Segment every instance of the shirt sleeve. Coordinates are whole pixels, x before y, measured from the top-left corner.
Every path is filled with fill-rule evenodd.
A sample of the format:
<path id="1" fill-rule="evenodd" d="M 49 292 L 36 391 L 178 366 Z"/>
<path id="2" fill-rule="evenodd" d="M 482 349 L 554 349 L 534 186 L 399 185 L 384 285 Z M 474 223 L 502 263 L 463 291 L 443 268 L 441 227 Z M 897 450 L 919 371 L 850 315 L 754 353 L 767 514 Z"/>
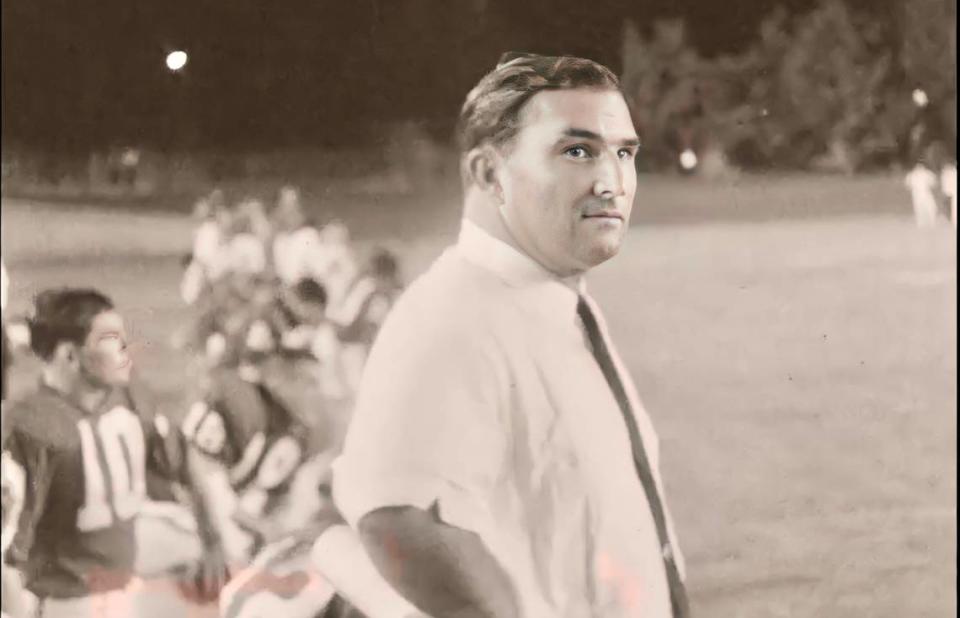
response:
<path id="1" fill-rule="evenodd" d="M 422 317 L 410 321 L 408 317 L 388 321 L 368 361 L 355 412 L 341 457 L 334 463 L 334 497 L 346 520 L 353 526 L 368 512 L 387 506 L 412 506 L 424 509 L 437 505 L 441 518 L 449 524 L 481 534 L 485 522 L 490 522 L 489 498 L 504 465 L 507 441 L 502 398 L 503 377 L 499 374 L 494 342 L 473 329 L 438 327 Z"/>
<path id="2" fill-rule="evenodd" d="M 37 530 L 37 525 L 44 513 L 54 472 L 53 458 L 48 447 L 30 436 L 14 431 L 8 439 L 3 451 L 4 477 L 3 545 L 6 552 L 5 561 L 15 567 L 25 562 L 33 545 Z"/>

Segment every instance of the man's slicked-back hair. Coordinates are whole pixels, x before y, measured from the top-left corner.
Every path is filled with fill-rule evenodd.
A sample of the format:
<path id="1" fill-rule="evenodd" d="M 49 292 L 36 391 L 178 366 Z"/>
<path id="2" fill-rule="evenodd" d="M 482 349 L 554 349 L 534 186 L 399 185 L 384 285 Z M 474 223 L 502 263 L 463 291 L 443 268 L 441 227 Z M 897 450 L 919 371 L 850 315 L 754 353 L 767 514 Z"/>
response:
<path id="1" fill-rule="evenodd" d="M 533 96 L 542 91 L 587 88 L 620 91 L 619 80 L 610 69 L 592 60 L 569 56 L 547 56 L 509 52 L 502 56 L 496 68 L 481 79 L 468 95 L 460 113 L 457 131 L 458 145 L 462 155 L 486 142 L 500 147 L 513 138 L 520 129 L 519 116 L 523 107 Z"/>
<path id="2" fill-rule="evenodd" d="M 61 342 L 71 342 L 79 346 L 83 345 L 90 331 L 93 320 L 98 314 L 114 309 L 114 304 L 110 298 L 95 289 L 65 288 L 41 291 L 34 299 L 34 313 L 29 321 L 31 350 L 41 359 L 49 360 Z"/>

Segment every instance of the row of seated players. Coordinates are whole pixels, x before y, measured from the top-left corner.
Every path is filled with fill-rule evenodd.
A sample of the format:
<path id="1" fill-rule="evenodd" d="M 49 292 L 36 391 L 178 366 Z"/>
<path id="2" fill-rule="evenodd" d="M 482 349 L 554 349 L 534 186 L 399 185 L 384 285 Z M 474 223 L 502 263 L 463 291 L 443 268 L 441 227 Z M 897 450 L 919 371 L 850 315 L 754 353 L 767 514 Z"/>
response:
<path id="1" fill-rule="evenodd" d="M 383 582 L 330 501 L 330 462 L 338 449 L 343 426 L 324 394 L 315 356 L 252 347 L 210 369 L 178 427 L 160 413 L 131 376 L 122 319 L 105 296 L 89 290 L 60 290 L 40 295 L 31 328 L 31 346 L 44 363 L 42 388 L 4 409 L 4 559 L 21 575 L 26 588 L 43 601 L 43 616 L 75 615 L 79 602 L 128 590 L 132 574 L 150 575 L 210 561 L 213 537 L 229 547 L 232 577 L 218 598 L 222 616 L 280 615 L 309 618 L 326 615 L 408 616 L 418 614 Z M 96 345 L 119 346 L 122 359 L 109 376 L 89 377 L 96 367 L 83 365 Z M 91 409 L 76 389 L 62 387 L 87 380 L 105 397 Z M 195 514 L 178 507 L 178 502 L 194 505 Z M 187 500 L 176 500 L 187 488 Z M 111 576 L 94 582 L 96 574 Z"/>

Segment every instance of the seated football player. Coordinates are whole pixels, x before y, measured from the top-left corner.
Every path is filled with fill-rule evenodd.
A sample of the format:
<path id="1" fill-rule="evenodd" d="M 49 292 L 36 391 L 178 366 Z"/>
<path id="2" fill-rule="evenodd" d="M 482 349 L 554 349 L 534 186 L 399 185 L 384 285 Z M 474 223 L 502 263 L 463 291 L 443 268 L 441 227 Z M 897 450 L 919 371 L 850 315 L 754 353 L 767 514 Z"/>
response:
<path id="1" fill-rule="evenodd" d="M 331 418 L 316 373 L 302 368 L 315 362 L 308 357 L 250 350 L 235 368 L 221 367 L 211 376 L 205 396 L 192 406 L 181 427 L 183 434 L 198 451 L 223 465 L 233 492 L 233 524 L 249 534 L 250 563 L 233 578 L 220 597 L 223 616 L 253 617 L 270 614 L 311 618 L 332 604 L 339 594 L 370 617 L 415 615 L 411 607 L 385 583 L 335 509 L 330 496 L 330 464 L 338 450 L 342 432 Z"/>
<path id="2" fill-rule="evenodd" d="M 342 303 L 331 314 L 331 320 L 335 323 L 338 337 L 341 342 L 344 373 L 349 386 L 353 392 L 357 389 L 367 355 L 379 330 L 403 289 L 396 255 L 385 249 L 378 249 L 373 254 L 366 269 L 351 284 Z"/>
<path id="3" fill-rule="evenodd" d="M 132 381 L 133 363 L 128 349 L 125 322 L 109 298 L 94 290 L 64 288 L 40 293 L 31 322 L 31 348 L 43 363 L 39 389 L 4 410 L 4 453 L 24 478 L 22 497 L 5 562 L 19 577 L 24 588 L 37 598 L 44 618 L 64 616 L 134 616 L 136 552 L 135 525 L 146 497 L 146 476 L 149 469 L 183 485 L 190 493 L 197 533 L 202 544 L 201 564 L 196 572 L 197 593 L 208 600 L 216 597 L 227 576 L 220 541 L 208 518 L 196 456 L 192 455 L 179 434 Z"/>

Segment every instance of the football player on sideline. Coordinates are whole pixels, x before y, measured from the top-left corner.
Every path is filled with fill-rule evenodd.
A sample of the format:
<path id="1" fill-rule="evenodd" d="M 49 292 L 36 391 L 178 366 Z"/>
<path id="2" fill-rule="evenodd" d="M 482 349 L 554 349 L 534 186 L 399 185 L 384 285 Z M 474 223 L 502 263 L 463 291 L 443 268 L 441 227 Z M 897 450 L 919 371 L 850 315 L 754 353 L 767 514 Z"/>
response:
<path id="1" fill-rule="evenodd" d="M 25 478 L 22 503 L 6 563 L 20 575 L 23 586 L 37 597 L 43 618 L 83 616 L 87 618 L 110 618 L 135 615 L 135 521 L 145 500 L 147 467 L 189 488 L 203 550 L 202 562 L 196 580 L 200 596 L 215 599 L 227 576 L 219 537 L 209 522 L 193 460 L 180 435 L 164 416 L 152 409 L 131 382 L 132 364 L 124 322 L 109 298 L 94 289 L 64 289 L 43 291 L 36 299 L 31 328 L 31 348 L 44 363 L 38 390 L 4 410 L 5 452 Z"/>
<path id="2" fill-rule="evenodd" d="M 321 379 L 312 365 L 317 362 L 311 356 L 290 355 L 278 348 L 265 355 L 260 349 L 246 352 L 237 367 L 221 367 L 213 372 L 204 398 L 193 405 L 180 430 L 195 448 L 223 466 L 233 495 L 217 496 L 218 507 L 232 503 L 233 514 L 222 533 L 225 538 L 236 537 L 228 528 L 239 528 L 247 533 L 250 562 L 226 586 L 219 602 L 223 618 L 252 618 L 274 614 L 286 618 L 312 618 L 327 610 L 339 618 L 343 600 L 370 618 L 405 618 L 419 614 L 381 578 L 353 532 L 347 527 L 333 505 L 330 495 L 330 465 L 342 437 L 335 414 L 327 406 Z"/>
<path id="3" fill-rule="evenodd" d="M 403 289 L 398 260 L 393 252 L 381 248 L 374 252 L 365 271 L 353 281 L 342 303 L 331 311 L 330 319 L 337 325 L 338 337 L 342 344 L 342 362 L 347 382 L 353 394 L 357 391 L 367 356 L 379 330 Z"/>

